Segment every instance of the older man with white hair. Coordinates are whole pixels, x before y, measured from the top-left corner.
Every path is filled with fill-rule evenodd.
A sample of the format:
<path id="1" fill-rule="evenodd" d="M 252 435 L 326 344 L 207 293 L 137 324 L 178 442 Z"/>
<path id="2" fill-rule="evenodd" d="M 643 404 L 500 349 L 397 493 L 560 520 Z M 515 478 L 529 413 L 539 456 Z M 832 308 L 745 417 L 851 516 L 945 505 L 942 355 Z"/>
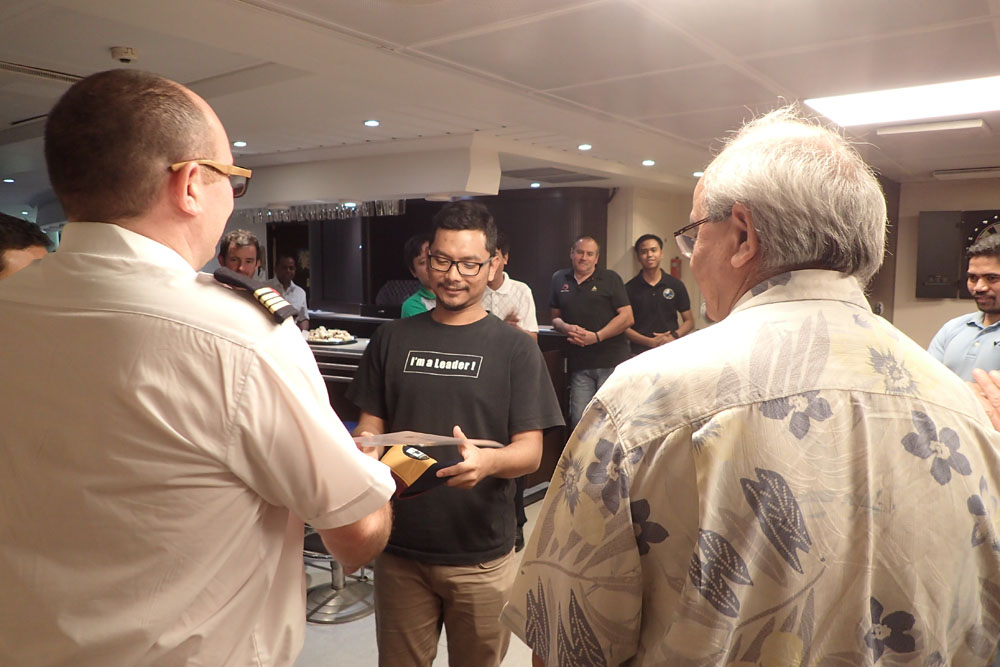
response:
<path id="1" fill-rule="evenodd" d="M 582 665 L 865 664 L 901 660 L 923 665 L 987 663 L 1000 635 L 1000 541 L 994 521 L 1000 484 L 999 439 L 966 385 L 871 310 L 862 290 L 882 262 L 886 216 L 884 196 L 872 172 L 843 138 L 784 109 L 747 124 L 707 169 L 694 194 L 691 223 L 676 233 L 716 325 L 621 365 L 595 398 L 561 457 L 503 618 L 533 649 L 537 663 Z"/>

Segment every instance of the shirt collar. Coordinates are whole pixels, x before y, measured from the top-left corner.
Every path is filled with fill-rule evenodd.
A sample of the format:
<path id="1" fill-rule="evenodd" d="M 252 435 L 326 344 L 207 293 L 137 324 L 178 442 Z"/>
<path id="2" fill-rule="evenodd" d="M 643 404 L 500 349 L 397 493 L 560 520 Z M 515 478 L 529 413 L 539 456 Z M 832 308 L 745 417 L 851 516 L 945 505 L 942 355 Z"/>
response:
<path id="1" fill-rule="evenodd" d="M 772 277 L 755 286 L 741 297 L 733 308 L 733 312 L 764 304 L 802 300 L 823 300 L 840 301 L 863 309 L 870 312 L 870 307 L 856 278 L 836 271 L 815 269 L 807 269 L 782 273 Z"/>
<path id="2" fill-rule="evenodd" d="M 493 292 L 501 294 L 508 294 L 510 291 L 510 279 L 508 274 L 504 270 L 503 275 L 503 282 L 498 288 L 494 290 L 490 288 Z"/>
<path id="3" fill-rule="evenodd" d="M 990 325 L 985 325 L 985 313 L 978 311 L 977 312 L 971 313 L 966 322 L 966 326 L 974 326 L 983 330 L 991 330 L 1000 327 L 1000 321 L 994 323 Z"/>
<path id="4" fill-rule="evenodd" d="M 197 273 L 187 261 L 174 250 L 159 242 L 112 223 L 72 222 L 65 225 L 62 230 L 58 252 L 89 254 L 140 260 L 173 270 Z"/>

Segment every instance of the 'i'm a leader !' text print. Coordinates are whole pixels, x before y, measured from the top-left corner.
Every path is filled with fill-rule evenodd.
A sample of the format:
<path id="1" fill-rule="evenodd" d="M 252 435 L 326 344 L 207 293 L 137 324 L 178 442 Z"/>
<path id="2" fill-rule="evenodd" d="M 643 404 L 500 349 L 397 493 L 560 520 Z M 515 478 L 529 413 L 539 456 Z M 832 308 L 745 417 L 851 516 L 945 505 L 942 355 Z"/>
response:
<path id="1" fill-rule="evenodd" d="M 422 374 L 478 378 L 483 358 L 479 355 L 456 354 L 430 351 L 409 351 L 404 368 L 404 373 L 418 373 Z"/>

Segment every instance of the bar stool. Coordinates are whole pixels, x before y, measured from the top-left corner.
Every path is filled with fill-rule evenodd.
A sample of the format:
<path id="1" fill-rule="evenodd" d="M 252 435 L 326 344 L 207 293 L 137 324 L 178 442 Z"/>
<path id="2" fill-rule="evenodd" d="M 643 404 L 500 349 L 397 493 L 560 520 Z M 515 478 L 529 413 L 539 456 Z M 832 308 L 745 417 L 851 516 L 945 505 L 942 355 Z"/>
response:
<path id="1" fill-rule="evenodd" d="M 344 623 L 364 618 L 374 612 L 374 594 L 373 571 L 369 566 L 363 567 L 356 573 L 346 577 L 340 564 L 330 555 L 322 541 L 321 536 L 307 525 L 303 553 L 306 565 L 320 569 L 330 569 L 331 582 L 310 587 L 307 592 L 306 607 L 306 620 L 313 623 L 330 624 Z"/>

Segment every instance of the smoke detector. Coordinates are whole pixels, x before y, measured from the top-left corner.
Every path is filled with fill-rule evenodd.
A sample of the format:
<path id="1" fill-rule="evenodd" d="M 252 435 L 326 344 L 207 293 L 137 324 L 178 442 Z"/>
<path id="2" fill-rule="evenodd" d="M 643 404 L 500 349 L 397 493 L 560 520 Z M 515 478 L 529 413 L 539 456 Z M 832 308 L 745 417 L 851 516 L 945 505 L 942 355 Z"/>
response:
<path id="1" fill-rule="evenodd" d="M 110 48 L 111 58 L 125 64 L 129 64 L 138 59 L 139 55 L 137 49 L 133 47 L 116 46 Z"/>

